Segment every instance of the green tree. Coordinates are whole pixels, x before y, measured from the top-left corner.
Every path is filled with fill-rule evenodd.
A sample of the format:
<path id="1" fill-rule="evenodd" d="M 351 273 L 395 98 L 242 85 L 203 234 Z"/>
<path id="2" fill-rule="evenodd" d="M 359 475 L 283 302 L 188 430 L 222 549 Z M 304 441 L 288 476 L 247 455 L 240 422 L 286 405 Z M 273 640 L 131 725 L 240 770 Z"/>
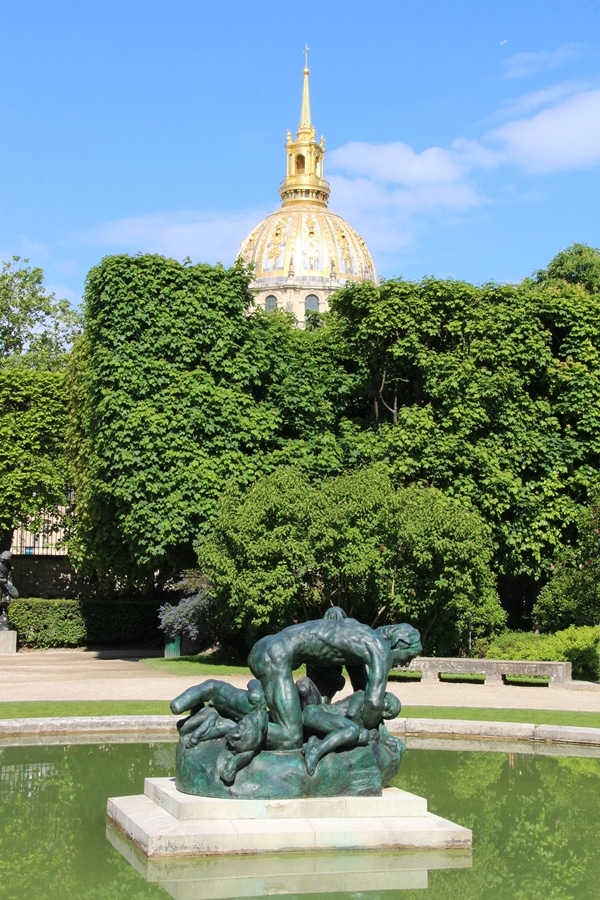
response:
<path id="1" fill-rule="evenodd" d="M 558 558 L 550 580 L 540 593 L 533 610 L 536 621 L 543 632 L 555 632 L 573 625 L 597 625 L 600 621 L 600 491 L 596 488 L 589 505 L 580 512 L 577 523 L 577 538 L 573 545 L 564 549 Z"/>
<path id="2" fill-rule="evenodd" d="M 252 316 L 251 331 L 244 352 L 254 372 L 259 373 L 252 390 L 254 398 L 277 412 L 277 427 L 265 471 L 272 471 L 276 466 L 292 464 L 299 467 L 314 480 L 340 473 L 346 466 L 342 434 L 345 424 L 343 416 L 350 401 L 354 385 L 353 378 L 336 359 L 332 352 L 329 333 L 325 328 L 314 327 L 301 330 L 295 327 L 293 317 L 281 310 L 267 313 L 256 309 Z M 323 317 L 313 312 L 311 321 L 321 321 Z"/>
<path id="3" fill-rule="evenodd" d="M 489 567 L 491 551 L 478 515 L 434 489 L 414 486 L 396 491 L 383 469 L 369 469 L 327 480 L 315 487 L 298 469 L 282 468 L 258 481 L 243 497 L 233 491 L 224 498 L 211 535 L 198 543 L 199 565 L 209 578 L 222 623 L 245 634 L 248 642 L 295 621 L 319 617 L 329 605 L 342 605 L 347 613 L 371 624 L 407 620 L 421 629 L 427 652 L 456 652 L 466 646 L 470 628 L 475 636 L 487 634 L 503 626 L 505 617 L 500 607 Z"/>
<path id="4" fill-rule="evenodd" d="M 66 353 L 79 326 L 78 315 L 65 300 L 57 299 L 54 294 L 47 292 L 43 285 L 43 273 L 41 268 L 27 266 L 29 260 L 14 256 L 10 262 L 4 262 L 0 271 L 0 367 L 31 368 L 37 370 L 55 370 L 64 366 Z"/>
<path id="5" fill-rule="evenodd" d="M 319 477 L 341 463 L 333 430 L 335 398 L 344 391 L 345 372 L 329 362 L 319 330 L 300 332 L 286 313 L 253 312 L 248 273 L 242 266 L 184 265 L 161 256 L 109 256 L 89 273 L 85 292 L 84 333 L 73 354 L 70 378 L 72 401 L 71 441 L 78 515 L 71 549 L 83 566 L 115 580 L 151 583 L 154 572 L 179 571 L 193 563 L 193 540 L 208 528 L 219 497 L 228 483 L 244 489 L 261 475 L 294 458 Z"/>
<path id="6" fill-rule="evenodd" d="M 29 267 L 15 256 L 11 262 L 4 263 L 0 272 L 0 492 L 2 499 L 0 510 L 0 538 L 3 548 L 10 546 L 13 529 L 26 522 L 32 530 L 40 530 L 43 513 L 50 514 L 57 523 L 66 500 L 69 482 L 65 443 L 67 419 L 67 402 L 65 382 L 65 366 L 69 347 L 78 326 L 78 317 L 65 300 L 59 300 L 44 290 L 42 269 Z"/>
<path id="7" fill-rule="evenodd" d="M 598 358 L 600 347 L 600 299 L 578 284 L 553 281 L 512 286 L 490 284 L 479 288 L 460 282 L 428 278 L 417 284 L 398 280 L 385 282 L 378 288 L 368 283 L 347 287 L 333 298 L 330 325 L 332 345 L 355 382 L 355 395 L 348 409 L 355 426 L 348 443 L 353 465 L 381 461 L 387 463 L 396 486 L 416 481 L 434 485 L 450 495 L 466 498 L 479 510 L 490 532 L 495 549 L 494 568 L 504 587 L 503 600 L 518 621 L 524 607 L 514 590 L 516 578 L 525 582 L 528 612 L 540 584 L 548 577 L 555 554 L 569 540 L 571 527 L 600 461 L 600 388 Z"/>
<path id="8" fill-rule="evenodd" d="M 534 274 L 535 280 L 540 283 L 551 281 L 564 281 L 570 284 L 581 284 L 589 293 L 600 293 L 600 250 L 575 242 L 573 245 L 557 254 L 545 270 L 540 270 Z"/>
<path id="9" fill-rule="evenodd" d="M 108 257 L 87 276 L 84 315 L 84 333 L 74 352 L 70 376 L 73 421 L 71 435 L 77 508 L 76 527 L 72 547 L 78 561 L 109 579 L 151 581 L 155 569 L 176 570 L 188 564 L 192 541 L 210 515 L 217 496 L 227 480 L 253 480 L 252 464 L 260 465 L 261 450 L 276 426 L 273 411 L 252 401 L 249 385 L 255 374 L 240 353 L 250 328 L 248 278 L 241 267 L 186 266 L 158 256 Z"/>
<path id="10" fill-rule="evenodd" d="M 64 373 L 0 367 L 0 493 L 2 500 L 0 507 L 0 533 L 4 534 L 3 547 L 10 546 L 13 531 L 19 524 L 27 522 L 33 531 L 41 530 L 41 514 L 51 514 L 58 525 L 61 507 L 65 506 L 69 484 L 68 463 L 64 447 L 67 424 L 67 402 Z"/>

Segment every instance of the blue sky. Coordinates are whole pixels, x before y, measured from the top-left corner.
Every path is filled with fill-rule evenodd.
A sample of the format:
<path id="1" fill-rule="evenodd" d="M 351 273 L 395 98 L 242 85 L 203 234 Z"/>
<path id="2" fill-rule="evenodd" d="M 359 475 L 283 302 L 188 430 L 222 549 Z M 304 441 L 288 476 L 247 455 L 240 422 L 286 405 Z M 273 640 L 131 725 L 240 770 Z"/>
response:
<path id="1" fill-rule="evenodd" d="M 68 0 L 5 5 L 0 33 L 0 97 L 3 131 L 0 147 L 0 257 L 19 255 L 44 268 L 48 287 L 76 302 L 82 294 L 86 272 L 107 253 L 160 252 L 178 259 L 232 263 L 243 236 L 279 203 L 278 186 L 283 177 L 285 133 L 298 128 L 304 47 L 308 43 L 313 123 L 326 138 L 326 176 L 332 187 L 330 205 L 366 239 L 380 276 L 419 279 L 426 274 L 474 281 L 520 281 L 575 241 L 600 246 L 600 0 L 419 0 L 322 0 L 318 3 L 227 0 L 121 0 L 90 4 Z"/>

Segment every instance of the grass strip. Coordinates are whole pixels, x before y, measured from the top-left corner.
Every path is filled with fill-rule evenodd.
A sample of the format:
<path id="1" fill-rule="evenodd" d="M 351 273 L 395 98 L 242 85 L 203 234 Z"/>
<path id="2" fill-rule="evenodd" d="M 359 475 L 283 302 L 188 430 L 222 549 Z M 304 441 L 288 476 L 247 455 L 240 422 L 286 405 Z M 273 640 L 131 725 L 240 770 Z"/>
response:
<path id="1" fill-rule="evenodd" d="M 584 712 L 565 710 L 499 709 L 460 707 L 404 706 L 400 715 L 407 718 L 460 719 L 471 721 L 496 721 L 600 728 L 600 713 Z M 170 715 L 169 705 L 167 701 L 120 701 L 100 700 L 98 701 L 54 701 L 0 702 L 0 718 L 5 719 L 83 716 L 164 715 Z"/>
<path id="2" fill-rule="evenodd" d="M 600 713 L 565 710 L 556 710 L 456 707 L 414 706 L 402 706 L 401 717 L 410 718 L 451 719 L 474 721 L 508 722 L 553 725 L 600 728 Z"/>
<path id="3" fill-rule="evenodd" d="M 140 662 L 151 668 L 171 674 L 180 675 L 202 675 L 211 676 L 246 675 L 250 678 L 252 676 L 247 666 L 233 664 L 226 661 L 215 661 L 211 655 L 199 655 L 197 656 L 184 656 L 172 658 L 153 657 L 141 659 Z"/>
<path id="4" fill-rule="evenodd" d="M 7 719 L 91 716 L 161 715 L 171 715 L 168 701 L 164 700 L 156 701 L 99 700 L 97 701 L 13 701 L 0 702 L 0 719 Z"/>

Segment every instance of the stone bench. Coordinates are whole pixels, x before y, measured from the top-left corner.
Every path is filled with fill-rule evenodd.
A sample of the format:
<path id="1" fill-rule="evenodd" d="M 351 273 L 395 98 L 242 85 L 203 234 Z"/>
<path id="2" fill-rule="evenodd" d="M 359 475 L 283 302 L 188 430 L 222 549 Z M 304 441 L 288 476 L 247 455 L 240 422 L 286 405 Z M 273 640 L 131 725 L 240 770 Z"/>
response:
<path id="1" fill-rule="evenodd" d="M 442 674 L 461 674 L 485 675 L 485 683 L 505 683 L 506 676 L 542 676 L 549 677 L 551 685 L 570 683 L 572 679 L 572 664 L 568 662 L 534 661 L 523 661 L 459 658 L 436 658 L 418 657 L 405 667 L 398 667 L 397 671 L 421 672 L 423 681 L 438 681 Z"/>

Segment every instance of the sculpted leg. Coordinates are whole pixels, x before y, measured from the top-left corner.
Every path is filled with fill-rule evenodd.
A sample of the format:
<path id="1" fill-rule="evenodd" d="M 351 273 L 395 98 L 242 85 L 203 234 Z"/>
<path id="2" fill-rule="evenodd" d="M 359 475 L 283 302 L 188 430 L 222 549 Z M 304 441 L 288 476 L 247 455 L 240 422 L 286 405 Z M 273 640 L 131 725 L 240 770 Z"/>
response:
<path id="1" fill-rule="evenodd" d="M 302 725 L 302 711 L 299 696 L 293 680 L 291 674 L 274 678 L 266 683 L 262 682 L 266 700 L 274 721 L 268 723 L 267 748 L 279 750 L 300 749 L 302 745 L 303 730 Z"/>
<path id="2" fill-rule="evenodd" d="M 304 747 L 304 754 L 307 771 L 309 775 L 313 775 L 320 759 L 330 752 L 344 748 L 349 749 L 362 743 L 366 733 L 357 724 L 341 718 L 339 727 L 320 740 L 317 736 L 312 736 Z"/>
<path id="3" fill-rule="evenodd" d="M 170 706 L 173 713 L 178 714 L 198 707 L 211 699 L 216 682 L 213 678 L 196 685 L 192 686 L 172 700 Z"/>

